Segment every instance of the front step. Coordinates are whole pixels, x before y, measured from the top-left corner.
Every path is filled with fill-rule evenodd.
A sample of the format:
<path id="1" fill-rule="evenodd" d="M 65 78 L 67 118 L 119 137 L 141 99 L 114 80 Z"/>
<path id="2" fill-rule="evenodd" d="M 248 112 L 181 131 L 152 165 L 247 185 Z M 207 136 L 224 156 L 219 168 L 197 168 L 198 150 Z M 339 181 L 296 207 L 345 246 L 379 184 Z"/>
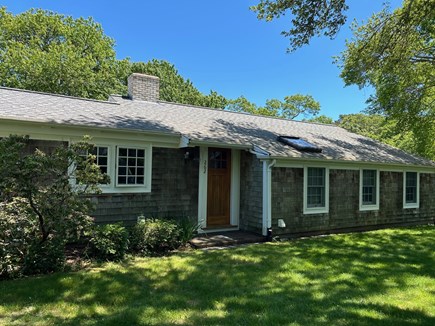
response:
<path id="1" fill-rule="evenodd" d="M 225 247 L 242 244 L 251 243 L 259 243 L 265 241 L 265 237 L 260 235 L 246 232 L 238 231 L 230 231 L 226 232 L 217 233 L 209 234 L 201 234 L 189 241 L 191 245 L 195 248 Z"/>

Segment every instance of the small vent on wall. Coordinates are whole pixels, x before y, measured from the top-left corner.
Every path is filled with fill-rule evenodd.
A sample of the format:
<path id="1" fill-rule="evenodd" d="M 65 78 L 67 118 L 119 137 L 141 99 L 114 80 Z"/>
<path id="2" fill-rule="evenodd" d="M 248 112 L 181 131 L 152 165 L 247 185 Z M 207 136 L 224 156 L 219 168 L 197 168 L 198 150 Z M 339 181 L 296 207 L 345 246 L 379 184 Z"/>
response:
<path id="1" fill-rule="evenodd" d="M 278 136 L 277 140 L 296 149 L 300 151 L 309 152 L 314 152 L 318 153 L 322 152 L 322 149 L 311 143 L 305 140 L 298 137 L 288 136 Z"/>

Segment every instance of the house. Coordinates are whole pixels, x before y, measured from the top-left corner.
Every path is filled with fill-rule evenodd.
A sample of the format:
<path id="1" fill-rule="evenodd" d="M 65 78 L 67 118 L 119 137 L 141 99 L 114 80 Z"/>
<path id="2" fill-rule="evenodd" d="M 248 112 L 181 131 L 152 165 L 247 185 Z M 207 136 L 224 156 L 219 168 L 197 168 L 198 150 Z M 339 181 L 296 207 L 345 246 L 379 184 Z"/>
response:
<path id="1" fill-rule="evenodd" d="M 111 96 L 107 102 L 0 87 L 0 137 L 16 134 L 30 135 L 34 146 L 42 149 L 81 139 L 83 135 L 91 135 L 96 145 L 97 164 L 112 178 L 110 184 L 101 186 L 102 194 L 96 196 L 97 206 L 94 216 L 97 222 L 135 221 L 138 215 L 161 217 L 188 216 L 197 220 L 204 230 L 245 230 L 265 235 L 269 234 L 290 236 L 413 224 L 433 223 L 435 216 L 435 163 L 332 125 L 314 124 L 165 102 L 159 100 L 159 78 L 140 74 L 132 74 L 128 80 L 129 97 Z"/>

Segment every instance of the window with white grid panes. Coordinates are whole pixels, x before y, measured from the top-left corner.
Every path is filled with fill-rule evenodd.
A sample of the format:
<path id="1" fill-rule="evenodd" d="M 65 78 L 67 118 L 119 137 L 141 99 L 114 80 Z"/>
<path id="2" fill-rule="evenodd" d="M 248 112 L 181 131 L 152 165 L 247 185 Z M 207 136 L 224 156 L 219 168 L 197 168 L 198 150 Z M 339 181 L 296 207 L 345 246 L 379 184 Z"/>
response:
<path id="1" fill-rule="evenodd" d="M 145 185 L 145 150 L 143 149 L 127 147 L 118 147 L 117 152 L 117 185 L 121 186 L 126 185 Z"/>

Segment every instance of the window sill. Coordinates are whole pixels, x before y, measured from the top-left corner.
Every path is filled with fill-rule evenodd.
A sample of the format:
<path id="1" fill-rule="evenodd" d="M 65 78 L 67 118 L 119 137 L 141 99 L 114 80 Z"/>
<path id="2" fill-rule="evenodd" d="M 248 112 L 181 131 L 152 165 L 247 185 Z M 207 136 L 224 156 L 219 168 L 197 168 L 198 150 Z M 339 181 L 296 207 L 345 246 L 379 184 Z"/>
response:
<path id="1" fill-rule="evenodd" d="M 374 211 L 379 210 L 379 205 L 362 205 L 364 206 L 360 206 L 359 210 L 362 211 Z"/>
<path id="2" fill-rule="evenodd" d="M 405 204 L 403 207 L 403 209 L 419 209 L 419 204 Z"/>
<path id="3" fill-rule="evenodd" d="M 325 214 L 329 213 L 329 209 L 324 207 L 322 208 L 305 208 L 303 212 L 304 215 L 315 214 Z"/>

